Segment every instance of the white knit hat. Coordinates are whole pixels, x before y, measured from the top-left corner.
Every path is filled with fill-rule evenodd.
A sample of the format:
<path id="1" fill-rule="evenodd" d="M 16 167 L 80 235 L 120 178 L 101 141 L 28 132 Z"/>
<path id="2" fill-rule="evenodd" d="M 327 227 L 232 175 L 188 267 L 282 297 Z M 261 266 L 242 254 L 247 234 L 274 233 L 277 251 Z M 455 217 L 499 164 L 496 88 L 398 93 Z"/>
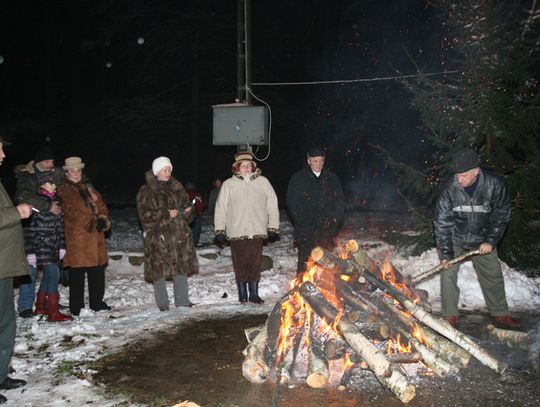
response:
<path id="1" fill-rule="evenodd" d="M 153 174 L 157 176 L 157 175 L 161 169 L 162 170 L 164 167 L 169 166 L 171 167 L 171 172 L 173 167 L 171 162 L 170 159 L 164 156 L 160 156 L 153 161 L 152 166 L 152 170 Z"/>

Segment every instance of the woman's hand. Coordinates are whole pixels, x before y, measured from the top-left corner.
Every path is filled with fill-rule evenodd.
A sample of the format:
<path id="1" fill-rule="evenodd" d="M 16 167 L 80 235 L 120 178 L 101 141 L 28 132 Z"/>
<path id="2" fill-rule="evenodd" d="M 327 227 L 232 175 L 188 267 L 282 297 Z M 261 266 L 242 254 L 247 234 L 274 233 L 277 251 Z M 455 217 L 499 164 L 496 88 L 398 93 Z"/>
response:
<path id="1" fill-rule="evenodd" d="M 171 218 L 174 218 L 178 216 L 179 215 L 179 211 L 176 209 L 170 209 L 169 212 Z"/>

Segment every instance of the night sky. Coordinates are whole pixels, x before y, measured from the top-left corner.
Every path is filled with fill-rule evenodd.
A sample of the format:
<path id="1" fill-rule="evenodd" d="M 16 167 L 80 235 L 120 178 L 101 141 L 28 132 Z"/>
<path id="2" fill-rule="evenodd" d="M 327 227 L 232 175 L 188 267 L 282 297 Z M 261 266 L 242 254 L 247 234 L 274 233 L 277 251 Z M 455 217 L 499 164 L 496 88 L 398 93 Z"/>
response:
<path id="1" fill-rule="evenodd" d="M 132 202 L 154 157 L 167 154 L 173 162 L 175 176 L 183 182 L 196 181 L 201 191 L 208 192 L 213 176 L 228 177 L 235 147 L 212 146 L 212 105 L 233 102 L 236 96 L 236 0 L 185 1 L 93 0 L 34 2 L 22 0 L 5 5 L 0 17 L 0 82 L 2 86 L 0 131 L 15 143 L 5 151 L 8 157 L 0 170 L 3 183 L 13 190 L 13 166 L 32 160 L 35 149 L 46 144 L 54 148 L 59 166 L 67 155 L 80 155 L 87 164 L 87 174 L 110 203 Z M 416 73 L 417 66 L 428 73 L 449 69 L 438 12 L 424 0 L 377 1 L 376 0 L 252 1 L 252 82 L 290 82 L 374 78 Z M 409 163 L 421 161 L 427 152 L 422 141 L 424 134 L 415 112 L 410 110 L 408 96 L 396 81 L 292 86 L 252 86 L 253 92 L 272 107 L 272 145 L 269 159 L 259 164 L 283 202 L 287 183 L 293 172 L 305 165 L 305 151 L 313 145 L 328 147 L 328 166 L 337 172 L 352 203 L 367 209 L 398 209 L 393 179 L 369 144 L 380 144 Z M 257 154 L 264 158 L 268 148 L 260 146 Z"/>

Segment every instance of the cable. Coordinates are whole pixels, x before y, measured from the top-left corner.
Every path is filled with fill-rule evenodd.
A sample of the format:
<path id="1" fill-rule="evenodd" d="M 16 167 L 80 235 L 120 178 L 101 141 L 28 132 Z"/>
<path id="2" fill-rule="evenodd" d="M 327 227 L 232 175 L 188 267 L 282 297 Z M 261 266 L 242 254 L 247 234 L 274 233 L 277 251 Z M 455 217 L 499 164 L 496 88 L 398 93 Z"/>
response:
<path id="1" fill-rule="evenodd" d="M 408 75 L 404 75 L 388 77 L 367 78 L 359 79 L 334 80 L 322 81 L 291 82 L 255 82 L 251 85 L 262 86 L 278 86 L 301 85 L 308 85 L 327 84 L 346 83 L 369 82 L 392 80 L 410 78 L 414 78 L 424 76 L 430 76 L 452 74 L 462 72 L 459 70 L 454 70 L 450 71 L 444 71 L 431 73 Z"/>
<path id="2" fill-rule="evenodd" d="M 271 149 L 271 134 L 272 118 L 272 114 L 271 109 L 269 104 L 255 95 L 249 86 L 246 86 L 246 90 L 257 100 L 262 103 L 268 108 L 269 114 L 268 137 L 268 151 L 266 157 L 265 157 L 261 159 L 256 156 L 253 152 L 251 147 L 248 143 L 247 146 L 249 150 L 255 159 L 256 160 L 262 162 L 268 159 L 270 155 Z"/>

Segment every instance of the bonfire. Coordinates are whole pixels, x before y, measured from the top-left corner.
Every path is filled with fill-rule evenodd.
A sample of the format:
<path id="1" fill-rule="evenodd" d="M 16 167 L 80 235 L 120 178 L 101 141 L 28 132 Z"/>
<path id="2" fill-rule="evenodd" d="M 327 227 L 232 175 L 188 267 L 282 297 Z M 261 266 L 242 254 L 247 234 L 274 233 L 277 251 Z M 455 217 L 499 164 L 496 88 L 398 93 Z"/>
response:
<path id="1" fill-rule="evenodd" d="M 246 330 L 249 344 L 244 351 L 245 358 L 242 367 L 244 377 L 255 384 L 275 379 L 277 386 L 304 380 L 312 388 L 345 385 L 353 369 L 363 369 L 372 372 L 381 384 L 394 393 L 402 402 L 407 403 L 415 397 L 416 389 L 410 378 L 420 370 L 409 368 L 413 363 L 428 374 L 443 377 L 457 372 L 467 366 L 472 356 L 489 368 L 501 374 L 507 369 L 507 365 L 493 357 L 468 336 L 452 327 L 445 320 L 433 315 L 425 292 L 414 287 L 413 279 L 404 278 L 389 261 L 380 267 L 362 250 L 356 241 L 351 240 L 331 252 L 318 247 L 312 251 L 308 270 L 292 282 L 290 291 L 276 303 L 263 326 Z"/>

